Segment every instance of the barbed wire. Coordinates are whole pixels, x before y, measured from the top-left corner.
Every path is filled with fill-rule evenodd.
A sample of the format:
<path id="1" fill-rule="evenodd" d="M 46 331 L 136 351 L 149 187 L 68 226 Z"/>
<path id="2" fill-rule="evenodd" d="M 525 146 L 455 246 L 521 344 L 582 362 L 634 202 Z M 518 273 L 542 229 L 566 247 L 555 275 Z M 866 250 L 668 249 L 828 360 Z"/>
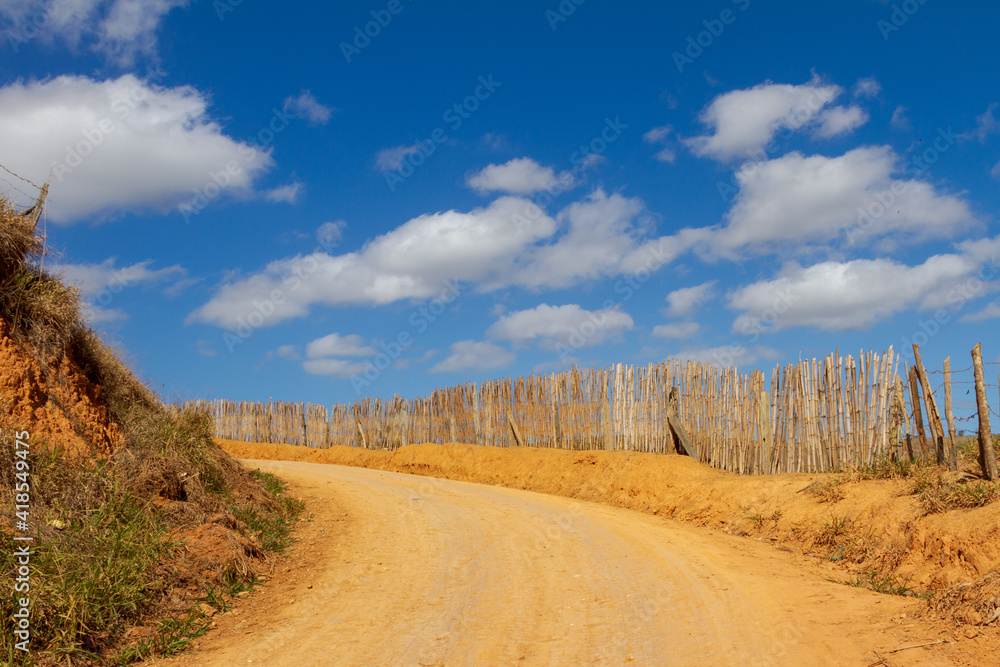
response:
<path id="1" fill-rule="evenodd" d="M 4 166 L 5 165 L 0 164 L 0 169 L 2 169 L 9 174 L 27 183 L 40 191 L 42 188 L 29 180 L 13 172 Z"/>
<path id="2" fill-rule="evenodd" d="M 2 181 L 8 185 L 12 189 L 24 196 L 31 198 L 32 196 L 17 187 L 12 183 L 6 179 L 0 177 L 0 181 Z"/>

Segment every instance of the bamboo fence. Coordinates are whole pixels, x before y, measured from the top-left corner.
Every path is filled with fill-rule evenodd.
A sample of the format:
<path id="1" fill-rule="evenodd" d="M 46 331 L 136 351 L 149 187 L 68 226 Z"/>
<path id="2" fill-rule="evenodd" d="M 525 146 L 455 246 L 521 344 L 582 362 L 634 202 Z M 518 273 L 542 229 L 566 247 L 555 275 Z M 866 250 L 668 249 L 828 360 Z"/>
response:
<path id="1" fill-rule="evenodd" d="M 775 368 L 768 379 L 762 371 L 744 372 L 701 362 L 675 359 L 639 366 L 625 364 L 456 385 L 419 398 L 366 398 L 352 404 L 316 405 L 312 403 L 200 401 L 193 404 L 214 418 L 217 437 L 256 442 L 278 442 L 311 447 L 342 445 L 391 450 L 412 443 L 466 443 L 500 447 L 525 446 L 581 450 L 606 449 L 661 453 L 685 452 L 714 467 L 744 474 L 831 471 L 872 464 L 881 457 L 933 456 L 934 442 L 928 443 L 920 417 L 922 400 L 905 364 L 899 369 L 899 358 L 890 347 L 885 353 L 863 352 L 857 357 L 836 352 L 823 359 L 811 359 Z M 688 440 L 687 448 L 667 414 L 673 414 Z"/>

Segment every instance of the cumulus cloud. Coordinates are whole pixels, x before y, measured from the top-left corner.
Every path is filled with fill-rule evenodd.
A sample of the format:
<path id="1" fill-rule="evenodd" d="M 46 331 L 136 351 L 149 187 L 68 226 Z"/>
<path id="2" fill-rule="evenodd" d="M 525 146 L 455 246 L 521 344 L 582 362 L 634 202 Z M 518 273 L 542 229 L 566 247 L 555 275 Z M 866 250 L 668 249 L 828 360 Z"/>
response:
<path id="1" fill-rule="evenodd" d="M 978 322 L 990 319 L 1000 318 L 1000 301 L 993 301 L 977 312 L 963 316 L 960 320 L 962 322 Z"/>
<path id="2" fill-rule="evenodd" d="M 873 98 L 878 96 L 882 90 L 881 85 L 875 77 L 865 77 L 858 80 L 852 90 L 852 96 L 856 98 Z"/>
<path id="3" fill-rule="evenodd" d="M 305 118 L 310 125 L 320 125 L 328 123 L 332 114 L 332 109 L 318 102 L 309 90 L 304 90 L 297 96 L 285 98 L 284 108 L 293 114 L 297 117 Z"/>
<path id="4" fill-rule="evenodd" d="M 673 147 L 666 145 L 669 137 L 673 129 L 669 124 L 665 126 L 657 127 L 650 130 L 643 135 L 643 138 L 646 143 L 659 144 L 663 146 L 659 152 L 655 155 L 656 159 L 663 162 L 673 163 L 676 158 L 676 152 Z"/>
<path id="5" fill-rule="evenodd" d="M 867 122 L 869 118 L 868 114 L 858 106 L 852 105 L 848 107 L 840 106 L 833 107 L 823 111 L 818 117 L 819 127 L 814 131 L 815 136 L 822 138 L 829 138 L 852 131 Z"/>
<path id="6" fill-rule="evenodd" d="M 116 258 L 110 258 L 99 264 L 87 263 L 76 264 L 62 263 L 53 264 L 49 267 L 55 274 L 60 275 L 66 283 L 79 288 L 85 300 L 82 306 L 82 313 L 85 320 L 93 324 L 118 321 L 129 319 L 125 312 L 117 308 L 106 308 L 120 292 L 127 288 L 142 285 L 149 285 L 173 279 L 182 279 L 187 273 L 183 267 L 176 265 L 159 269 L 149 269 L 154 260 L 149 260 L 122 267 L 116 267 Z"/>
<path id="7" fill-rule="evenodd" d="M 554 219 L 537 209 L 533 218 L 526 217 L 533 204 L 517 197 L 501 197 L 488 206 L 467 212 L 449 211 L 418 216 L 395 229 L 370 241 L 361 250 L 339 255 L 320 252 L 278 260 L 252 275 L 224 283 L 210 301 L 188 316 L 188 322 L 199 321 L 233 329 L 277 289 L 282 297 L 266 320 L 266 326 L 306 314 L 313 303 L 331 306 L 380 305 L 404 299 L 429 299 L 454 289 L 451 285 L 465 283 L 482 292 L 516 286 L 534 289 L 566 287 L 586 281 L 642 269 L 657 270 L 694 242 L 686 232 L 656 240 L 646 241 L 650 225 L 641 201 L 598 191 L 566 208 Z"/>
<path id="8" fill-rule="evenodd" d="M 667 313 L 670 316 L 683 317 L 691 314 L 707 301 L 713 297 L 715 292 L 714 288 L 717 281 L 712 280 L 693 287 L 681 288 L 673 291 L 665 297 L 668 304 Z"/>
<path id="9" fill-rule="evenodd" d="M 983 253 L 1000 244 L 997 238 L 985 243 L 960 244 L 958 253 L 936 255 L 915 266 L 908 266 L 889 259 L 862 259 L 843 262 L 828 261 L 805 267 L 789 264 L 777 278 L 757 282 L 735 290 L 729 297 L 728 306 L 744 312 L 734 320 L 733 331 L 776 331 L 798 326 L 809 326 L 831 331 L 866 328 L 899 312 L 912 308 L 933 309 L 951 306 L 967 299 L 970 281 L 976 279 L 984 260 Z M 980 288 L 976 295 L 995 290 L 999 286 L 993 281 Z"/>
<path id="10" fill-rule="evenodd" d="M 368 356 L 376 354 L 376 350 L 367 344 L 360 335 L 354 334 L 343 336 L 337 333 L 333 333 L 314 340 L 307 344 L 306 355 L 309 359 L 316 359 L 326 357 L 347 357 Z"/>
<path id="11" fill-rule="evenodd" d="M 652 335 L 658 337 L 674 339 L 682 339 L 691 338 L 699 332 L 701 326 L 696 322 L 692 322 L 684 322 L 656 325 L 652 331 Z"/>
<path id="12" fill-rule="evenodd" d="M 232 163 L 239 168 L 226 176 L 228 193 L 249 193 L 256 178 L 275 164 L 270 155 L 249 144 L 231 139 L 208 114 L 206 98 L 192 87 L 162 88 L 127 75 L 114 80 L 96 81 L 86 77 L 64 76 L 43 82 L 13 83 L 0 89 L 0 143 L 4 148 L 4 163 L 13 171 L 37 183 L 45 180 L 51 169 L 51 186 L 47 211 L 53 221 L 66 222 L 129 210 L 155 209 L 166 210 L 191 202 L 193 190 L 201 190 Z"/>
<path id="13" fill-rule="evenodd" d="M 890 124 L 894 129 L 906 131 L 912 129 L 912 125 L 908 116 L 906 107 L 900 105 L 895 108 L 891 117 Z"/>
<path id="14" fill-rule="evenodd" d="M 292 204 L 296 203 L 299 194 L 303 186 L 301 182 L 295 182 L 290 184 L 271 189 L 264 193 L 265 200 L 272 203 L 287 203 Z"/>
<path id="15" fill-rule="evenodd" d="M 329 221 L 324 223 L 318 228 L 316 233 L 317 241 L 325 248 L 331 248 L 339 245 L 343 237 L 343 232 L 347 225 L 346 221 L 340 220 L 335 221 Z"/>
<path id="16" fill-rule="evenodd" d="M 631 329 L 634 323 L 630 316 L 617 310 L 588 311 L 575 304 L 556 306 L 542 304 L 534 308 L 505 314 L 487 330 L 487 337 L 508 341 L 518 345 L 536 343 L 544 349 L 554 349 L 558 344 L 571 345 L 576 349 L 593 346 L 621 336 L 623 331 Z"/>
<path id="17" fill-rule="evenodd" d="M 1000 132 L 1000 121 L 993 115 L 998 107 L 998 103 L 992 103 L 983 114 L 977 116 L 975 129 L 963 135 L 964 138 L 972 138 L 984 143 L 990 135 Z"/>
<path id="18" fill-rule="evenodd" d="M 843 89 L 835 85 L 824 85 L 815 76 L 810 82 L 800 85 L 765 83 L 746 89 L 728 92 L 717 97 L 698 115 L 701 122 L 712 128 L 713 133 L 683 140 L 695 155 L 726 161 L 751 158 L 760 152 L 773 138 L 778 131 L 784 129 L 796 130 L 813 124 L 824 108 L 843 93 Z"/>
<path id="19" fill-rule="evenodd" d="M 518 227 L 514 221 L 530 202 L 503 196 L 489 205 L 466 213 L 453 211 L 422 215 L 371 241 L 358 251 L 337 255 L 320 252 L 273 261 L 259 273 L 224 284 L 210 301 L 189 316 L 188 321 L 200 321 L 231 328 L 255 309 L 254 303 L 266 299 L 277 289 L 284 297 L 267 320 L 268 325 L 305 314 L 311 304 L 320 303 L 331 306 L 380 305 L 404 299 L 429 299 L 448 289 L 447 281 L 477 282 L 489 280 L 509 283 L 512 265 L 534 242 L 550 237 L 556 230 L 556 221 L 542 214 L 529 225 Z"/>
<path id="20" fill-rule="evenodd" d="M 493 163 L 466 178 L 467 185 L 481 194 L 500 192 L 517 195 L 527 195 L 546 190 L 553 190 L 557 185 L 564 189 L 570 189 L 574 184 L 574 177 L 567 171 L 557 176 L 552 167 L 543 167 L 530 158 L 518 158 L 499 165 Z"/>
<path id="21" fill-rule="evenodd" d="M 892 178 L 899 169 L 899 159 L 888 146 L 858 148 L 838 157 L 806 156 L 793 152 L 772 160 L 744 165 L 736 174 L 740 190 L 713 245 L 723 255 L 742 249 L 770 251 L 778 247 L 800 247 L 805 242 L 833 240 L 852 227 L 862 230 L 865 238 L 875 238 L 893 233 L 905 233 L 905 239 L 916 241 L 950 236 L 975 224 L 976 220 L 965 201 L 955 196 L 940 193 L 927 182 Z"/>
<path id="22" fill-rule="evenodd" d="M 775 350 L 765 346 L 724 345 L 712 347 L 689 348 L 669 355 L 672 357 L 726 367 L 737 367 L 751 365 L 763 360 L 768 361 L 775 361 L 782 358 L 781 354 Z"/>
<path id="23" fill-rule="evenodd" d="M 393 171 L 399 169 L 402 165 L 407 156 L 420 150 L 420 145 L 412 144 L 414 145 L 402 145 L 381 150 L 377 153 L 375 158 L 376 168 L 381 171 Z"/>
<path id="24" fill-rule="evenodd" d="M 189 0 L 62 0 L 11 0 L 0 4 L 0 25 L 12 46 L 19 48 L 37 34 L 46 43 L 62 42 L 74 51 L 82 44 L 87 44 L 118 64 L 127 66 L 133 64 L 137 56 L 155 56 L 157 43 L 156 34 L 163 19 L 173 9 L 189 5 Z"/>
<path id="25" fill-rule="evenodd" d="M 303 362 L 302 367 L 306 372 L 315 375 L 327 376 L 333 378 L 346 378 L 353 377 L 366 372 L 374 366 L 369 362 L 354 362 L 341 359 L 311 359 Z"/>
<path id="26" fill-rule="evenodd" d="M 508 365 L 516 358 L 513 353 L 496 345 L 486 342 L 470 340 L 456 342 L 450 346 L 450 353 L 448 357 L 432 367 L 430 371 L 434 373 L 468 371 L 472 370 L 479 371 L 500 368 Z"/>

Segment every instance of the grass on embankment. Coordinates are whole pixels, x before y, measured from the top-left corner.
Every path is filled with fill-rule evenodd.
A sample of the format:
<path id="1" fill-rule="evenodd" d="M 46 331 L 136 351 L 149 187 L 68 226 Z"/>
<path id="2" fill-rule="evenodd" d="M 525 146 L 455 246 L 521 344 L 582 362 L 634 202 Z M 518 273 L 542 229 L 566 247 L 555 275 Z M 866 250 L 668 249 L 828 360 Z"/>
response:
<path id="1" fill-rule="evenodd" d="M 289 545 L 291 527 L 303 505 L 287 496 L 276 477 L 250 474 L 211 440 L 212 422 L 208 415 L 167 409 L 81 320 L 78 292 L 41 268 L 44 246 L 32 223 L 0 197 L 0 350 L 5 354 L 0 385 L 0 589 L 0 662 L 18 665 L 120 665 L 131 660 L 176 652 L 210 625 L 203 606 L 226 608 L 228 597 L 251 586 L 272 555 Z M 30 653 L 18 651 L 11 621 L 21 597 L 30 599 Z M 14 536 L 32 536 L 27 581 L 18 582 L 19 556 L 14 553 Z M 25 504 L 24 489 L 28 485 L 29 533 L 16 525 L 16 505 Z M 18 459 L 16 435 L 28 431 L 30 454 Z M 16 591 L 14 586 L 26 583 L 31 589 Z"/>

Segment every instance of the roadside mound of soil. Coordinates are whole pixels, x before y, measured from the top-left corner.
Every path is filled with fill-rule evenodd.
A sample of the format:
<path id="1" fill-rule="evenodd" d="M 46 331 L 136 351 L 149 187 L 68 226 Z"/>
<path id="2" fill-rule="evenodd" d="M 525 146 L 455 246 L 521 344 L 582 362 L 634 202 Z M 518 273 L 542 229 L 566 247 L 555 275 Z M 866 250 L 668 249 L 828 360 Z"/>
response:
<path id="1" fill-rule="evenodd" d="M 65 350 L 43 359 L 38 350 L 32 351 L 24 344 L 9 337 L 10 325 L 0 318 L 0 396 L 3 402 L 0 408 L 20 430 L 26 430 L 41 441 L 58 443 L 68 456 L 88 453 L 109 454 L 122 444 L 123 436 L 120 426 L 112 422 L 100 387 L 90 383 L 77 362 Z"/>
<path id="2" fill-rule="evenodd" d="M 17 621 L 17 631 L 6 621 L 0 639 L 0 659 L 19 665 L 120 665 L 153 655 L 175 652 L 210 627 L 209 612 L 228 608 L 227 600 L 252 586 L 258 573 L 270 569 L 271 555 L 288 544 L 290 527 L 302 505 L 287 497 L 278 478 L 249 472 L 211 441 L 212 419 L 205 413 L 166 407 L 101 340 L 81 318 L 77 291 L 43 269 L 44 245 L 36 230 L 38 217 L 18 212 L 0 197 L 0 542 L 28 549 L 27 560 L 13 548 L 0 549 L 0 588 L 20 594 L 0 596 L 0 618 Z M 34 210 L 39 214 L 45 198 L 44 188 Z"/>
<path id="3" fill-rule="evenodd" d="M 781 547 L 839 564 L 862 585 L 878 581 L 895 585 L 895 590 L 943 589 L 981 579 L 1000 567 L 1000 502 L 976 508 L 928 513 L 905 479 L 882 479 L 839 483 L 837 496 L 823 496 L 810 491 L 836 480 L 836 474 L 787 474 L 764 476 L 742 476 L 706 467 L 685 456 L 612 451 L 572 451 L 549 449 L 484 447 L 460 444 L 414 444 L 391 452 L 339 446 L 327 449 L 216 440 L 226 451 L 238 458 L 313 462 L 364 467 L 510 487 L 613 505 L 770 541 Z"/>

